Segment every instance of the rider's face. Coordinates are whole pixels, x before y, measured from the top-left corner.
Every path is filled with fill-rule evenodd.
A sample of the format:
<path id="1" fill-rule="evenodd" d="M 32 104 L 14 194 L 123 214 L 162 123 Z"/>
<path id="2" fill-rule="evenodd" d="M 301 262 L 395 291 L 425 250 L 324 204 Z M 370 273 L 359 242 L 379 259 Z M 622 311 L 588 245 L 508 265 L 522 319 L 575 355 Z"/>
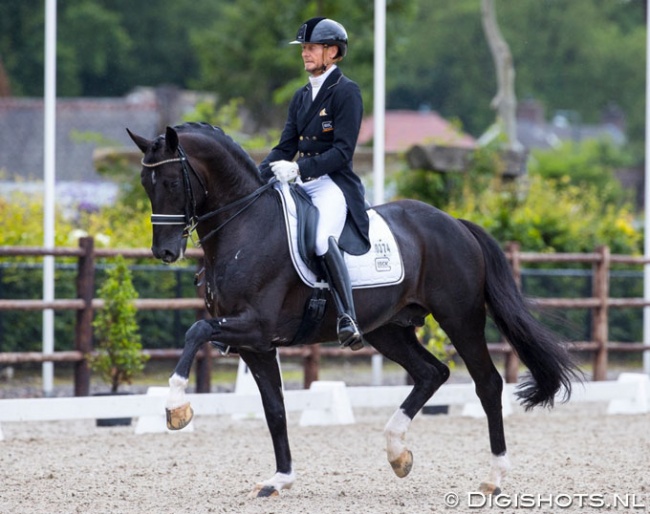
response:
<path id="1" fill-rule="evenodd" d="M 324 68 L 326 68 L 333 63 L 338 50 L 336 46 L 331 46 L 312 43 L 302 44 L 302 57 L 305 71 L 314 76 L 318 76 L 324 72 Z"/>

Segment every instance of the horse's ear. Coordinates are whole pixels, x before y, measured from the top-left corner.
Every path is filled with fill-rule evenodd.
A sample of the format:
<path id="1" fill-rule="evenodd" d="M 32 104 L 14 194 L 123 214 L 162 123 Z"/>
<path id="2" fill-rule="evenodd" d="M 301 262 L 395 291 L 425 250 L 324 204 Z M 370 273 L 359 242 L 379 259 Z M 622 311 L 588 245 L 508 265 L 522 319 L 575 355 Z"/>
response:
<path id="1" fill-rule="evenodd" d="M 167 147 L 171 154 L 177 151 L 179 145 L 179 141 L 177 132 L 171 127 L 167 126 L 166 131 L 165 139 Z"/>
<path id="2" fill-rule="evenodd" d="M 139 149 L 144 153 L 146 153 L 152 142 L 143 137 L 133 133 L 126 127 L 126 130 L 130 137 Z"/>

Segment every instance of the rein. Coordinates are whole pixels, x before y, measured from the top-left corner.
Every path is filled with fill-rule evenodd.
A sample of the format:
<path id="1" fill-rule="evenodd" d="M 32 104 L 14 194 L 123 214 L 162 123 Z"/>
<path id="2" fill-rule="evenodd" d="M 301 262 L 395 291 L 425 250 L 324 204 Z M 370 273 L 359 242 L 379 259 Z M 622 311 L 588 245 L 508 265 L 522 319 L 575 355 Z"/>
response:
<path id="1" fill-rule="evenodd" d="M 189 175 L 190 171 L 194 174 L 202 188 L 205 196 L 209 193 L 202 178 L 191 165 L 183 149 L 179 143 L 178 150 L 179 156 L 154 163 L 145 163 L 143 158 L 140 164 L 147 168 L 154 168 L 168 163 L 181 162 L 186 201 L 185 214 L 174 215 L 162 214 L 151 214 L 151 225 L 184 225 L 183 238 L 189 237 L 199 224 L 221 213 L 239 206 L 243 205 L 240 209 L 220 225 L 196 242 L 199 247 L 207 240 L 213 236 L 232 220 L 247 209 L 267 190 L 274 186 L 278 179 L 274 178 L 251 193 L 229 204 L 200 216 L 196 215 L 196 199 L 191 184 Z"/>
<path id="2" fill-rule="evenodd" d="M 232 220 L 247 209 L 267 190 L 274 186 L 278 180 L 274 178 L 251 193 L 233 202 L 214 211 L 205 214 L 197 218 L 194 227 L 196 227 L 199 223 L 225 211 L 245 203 L 245 205 L 220 225 L 211 231 L 202 238 L 198 240 L 198 245 L 201 246 L 205 241 L 213 236 Z"/>

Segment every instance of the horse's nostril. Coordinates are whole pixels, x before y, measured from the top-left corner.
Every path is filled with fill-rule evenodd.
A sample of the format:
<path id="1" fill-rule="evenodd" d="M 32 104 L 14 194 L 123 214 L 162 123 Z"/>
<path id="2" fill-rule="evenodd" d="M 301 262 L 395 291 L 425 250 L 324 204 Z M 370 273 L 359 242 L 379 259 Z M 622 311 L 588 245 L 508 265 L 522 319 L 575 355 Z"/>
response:
<path id="1" fill-rule="evenodd" d="M 175 262 L 177 258 L 176 254 L 166 249 L 163 253 L 161 259 L 162 257 L 163 262 L 167 263 L 167 264 Z"/>
<path id="2" fill-rule="evenodd" d="M 177 259 L 177 254 L 172 251 L 168 249 L 163 249 L 154 246 L 152 249 L 153 256 L 157 259 L 161 260 L 165 263 L 169 264 L 175 262 Z"/>

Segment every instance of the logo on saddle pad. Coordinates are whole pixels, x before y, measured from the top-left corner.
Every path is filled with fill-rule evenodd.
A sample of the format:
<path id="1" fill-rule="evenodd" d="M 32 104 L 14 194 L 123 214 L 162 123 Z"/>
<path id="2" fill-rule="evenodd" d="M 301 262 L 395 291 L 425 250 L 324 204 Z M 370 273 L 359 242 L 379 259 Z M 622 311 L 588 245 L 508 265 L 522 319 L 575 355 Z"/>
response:
<path id="1" fill-rule="evenodd" d="M 368 288 L 386 286 L 401 283 L 404 277 L 404 270 L 399 248 L 393 234 L 385 221 L 374 209 L 369 209 L 368 213 L 370 224 L 369 232 L 371 248 L 366 254 L 357 256 L 345 254 L 344 259 L 349 271 L 351 282 L 353 288 Z M 316 284 L 317 277 L 307 266 L 299 255 L 298 246 L 298 226 L 295 201 L 287 188 L 276 186 L 279 195 L 282 203 L 292 262 L 302 281 L 312 287 Z"/>
<path id="2" fill-rule="evenodd" d="M 375 260 L 375 269 L 379 272 L 391 272 L 391 251 L 390 244 L 381 240 L 380 240 L 373 243 L 372 248 L 376 255 Z"/>

